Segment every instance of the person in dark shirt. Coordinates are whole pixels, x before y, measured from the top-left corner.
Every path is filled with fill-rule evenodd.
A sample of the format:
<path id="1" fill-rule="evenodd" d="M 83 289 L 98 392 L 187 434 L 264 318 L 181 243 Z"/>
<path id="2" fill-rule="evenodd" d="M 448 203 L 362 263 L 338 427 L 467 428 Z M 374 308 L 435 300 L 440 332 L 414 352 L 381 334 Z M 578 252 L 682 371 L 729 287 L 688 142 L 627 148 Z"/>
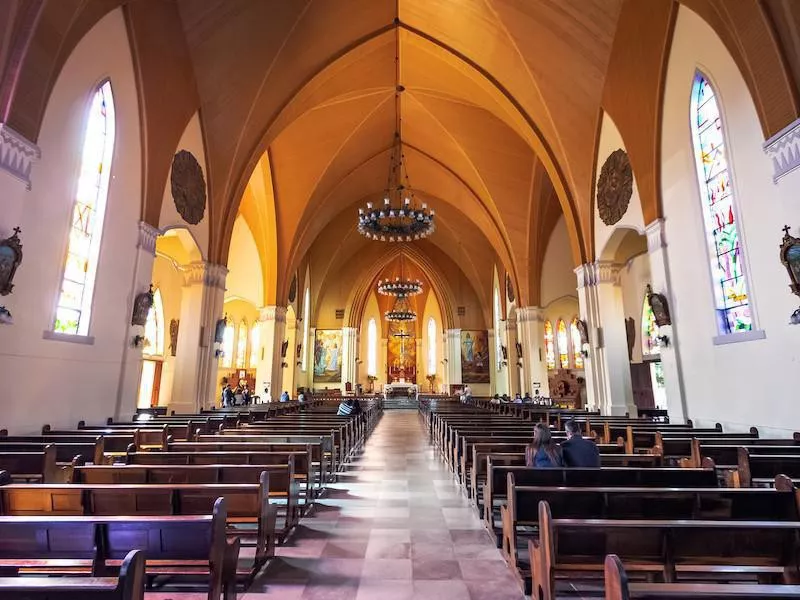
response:
<path id="1" fill-rule="evenodd" d="M 600 454 L 596 444 L 592 441 L 582 437 L 579 425 L 573 420 L 568 420 L 565 425 L 567 439 L 561 446 L 565 466 L 572 467 L 585 467 L 592 468 L 601 466 Z"/>
<path id="2" fill-rule="evenodd" d="M 548 427 L 541 423 L 537 423 L 534 429 L 534 438 L 532 443 L 526 449 L 526 467 L 548 468 L 563 467 L 564 465 L 561 449 L 552 438 L 551 433 Z"/>

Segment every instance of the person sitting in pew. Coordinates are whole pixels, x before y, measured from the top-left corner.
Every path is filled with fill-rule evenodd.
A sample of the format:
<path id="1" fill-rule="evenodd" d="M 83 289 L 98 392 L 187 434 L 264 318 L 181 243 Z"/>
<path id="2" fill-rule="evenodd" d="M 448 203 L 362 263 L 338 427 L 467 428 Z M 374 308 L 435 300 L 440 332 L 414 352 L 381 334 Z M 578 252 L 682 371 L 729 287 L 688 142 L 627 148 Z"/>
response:
<path id="1" fill-rule="evenodd" d="M 249 406 L 252 402 L 252 395 L 247 382 L 244 381 L 242 394 L 243 402 L 244 406 Z"/>
<path id="2" fill-rule="evenodd" d="M 564 463 L 561 449 L 558 445 L 552 438 L 551 433 L 548 427 L 541 423 L 537 423 L 534 429 L 534 438 L 532 443 L 526 449 L 526 467 L 549 468 L 563 467 Z"/>
<path id="3" fill-rule="evenodd" d="M 290 397 L 288 391 L 284 390 L 281 395 L 280 397 L 280 401 L 281 403 L 288 402 L 290 401 Z"/>
<path id="4" fill-rule="evenodd" d="M 561 444 L 564 464 L 568 467 L 599 468 L 601 464 L 600 454 L 596 444 L 593 441 L 583 438 L 580 431 L 580 427 L 574 420 L 570 419 L 565 424 L 567 440 Z"/>
<path id="5" fill-rule="evenodd" d="M 338 408 L 337 412 L 337 416 L 349 416 L 355 413 L 355 407 L 356 401 L 352 398 L 345 400 L 343 399 Z"/>

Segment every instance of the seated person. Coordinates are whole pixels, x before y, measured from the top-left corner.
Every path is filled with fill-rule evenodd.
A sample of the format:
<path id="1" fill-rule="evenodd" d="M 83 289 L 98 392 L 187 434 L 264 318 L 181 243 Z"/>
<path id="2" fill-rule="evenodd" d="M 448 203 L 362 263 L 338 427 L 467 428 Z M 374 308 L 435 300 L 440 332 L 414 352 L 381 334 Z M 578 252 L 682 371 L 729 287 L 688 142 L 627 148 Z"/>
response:
<path id="1" fill-rule="evenodd" d="M 500 399 L 498 394 L 494 394 L 493 398 L 490 401 L 491 404 L 500 404 Z"/>
<path id="2" fill-rule="evenodd" d="M 518 391 L 515 395 L 514 399 L 514 403 L 517 404 L 523 403 L 523 400 L 521 395 Z"/>
<path id="3" fill-rule="evenodd" d="M 569 420 L 565 424 L 567 439 L 561 446 L 565 466 L 570 467 L 584 467 L 589 468 L 601 466 L 601 460 L 599 450 L 594 442 L 583 438 L 580 432 L 580 426 L 573 420 Z"/>
<path id="4" fill-rule="evenodd" d="M 532 443 L 526 449 L 526 467 L 549 468 L 563 467 L 564 465 L 561 449 L 552 438 L 551 432 L 547 426 L 541 423 L 537 423 L 534 429 L 534 438 Z"/>
<path id="5" fill-rule="evenodd" d="M 345 400 L 343 399 L 338 408 L 337 412 L 337 416 L 349 416 L 354 414 L 356 401 L 352 398 Z"/>
<path id="6" fill-rule="evenodd" d="M 288 402 L 290 401 L 290 397 L 288 391 L 284 390 L 281 395 L 280 398 L 280 402 Z"/>
<path id="7" fill-rule="evenodd" d="M 531 403 L 533 400 L 529 392 L 526 392 L 524 397 L 523 398 L 523 403 Z"/>

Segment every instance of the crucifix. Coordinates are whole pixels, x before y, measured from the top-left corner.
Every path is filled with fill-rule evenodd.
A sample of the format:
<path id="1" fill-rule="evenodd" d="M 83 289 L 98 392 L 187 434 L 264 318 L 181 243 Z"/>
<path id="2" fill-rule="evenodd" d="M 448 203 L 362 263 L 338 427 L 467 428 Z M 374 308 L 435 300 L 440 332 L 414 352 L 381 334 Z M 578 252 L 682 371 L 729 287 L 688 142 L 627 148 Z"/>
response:
<path id="1" fill-rule="evenodd" d="M 401 363 L 400 367 L 401 371 L 401 377 L 405 379 L 406 356 L 405 343 L 406 339 L 412 337 L 404 328 L 399 331 L 392 334 L 394 338 L 399 338 L 401 343 Z"/>

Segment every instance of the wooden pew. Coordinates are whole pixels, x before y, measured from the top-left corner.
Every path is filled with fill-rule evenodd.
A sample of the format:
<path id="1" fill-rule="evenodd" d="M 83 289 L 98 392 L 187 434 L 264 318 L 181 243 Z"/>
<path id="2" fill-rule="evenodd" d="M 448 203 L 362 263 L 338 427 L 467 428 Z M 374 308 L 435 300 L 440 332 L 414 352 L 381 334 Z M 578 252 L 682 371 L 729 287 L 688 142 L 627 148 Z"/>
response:
<path id="1" fill-rule="evenodd" d="M 293 459 L 285 465 L 183 465 L 178 466 L 164 465 L 124 465 L 78 466 L 73 469 L 73 477 L 70 483 L 99 484 L 162 484 L 166 485 L 183 484 L 259 484 L 263 472 L 268 472 L 270 485 L 269 489 L 270 499 L 285 502 L 285 520 L 282 527 L 276 527 L 279 537 L 283 540 L 296 525 L 301 515 L 299 508 L 299 486 L 294 477 Z"/>
<path id="2" fill-rule="evenodd" d="M 0 485 L 0 516 L 155 516 L 211 514 L 217 498 L 224 498 L 227 510 L 228 535 L 248 535 L 239 526 L 243 524 L 255 524 L 255 562 L 249 575 L 254 576 L 267 560 L 274 556 L 274 549 L 279 536 L 276 530 L 277 506 L 269 502 L 270 481 L 269 473 L 264 471 L 258 484 L 55 484 L 20 484 Z"/>
<path id="3" fill-rule="evenodd" d="M 780 600 L 800 597 L 800 585 L 733 584 L 729 583 L 719 584 L 697 583 L 630 583 L 622 562 L 616 554 L 610 554 L 605 558 L 604 569 L 605 600 L 691 600 L 695 599 L 714 600 L 752 599 L 765 600 Z"/>
<path id="4" fill-rule="evenodd" d="M 766 454 L 762 455 L 751 454 L 747 448 L 739 447 L 738 452 L 738 467 L 734 484 L 743 487 L 771 485 L 777 475 L 784 475 L 794 480 L 800 479 L 800 454 Z"/>
<path id="5" fill-rule="evenodd" d="M 106 440 L 110 437 L 123 437 L 131 439 L 122 451 L 124 452 L 128 445 L 133 442 L 137 447 L 162 448 L 167 444 L 170 435 L 168 427 L 148 428 L 141 427 L 124 429 L 120 428 L 88 428 L 76 430 L 52 430 L 49 425 L 44 425 L 42 429 L 42 435 L 69 436 L 103 436 Z M 106 442 L 106 452 L 112 451 Z"/>
<path id="6" fill-rule="evenodd" d="M 535 539 L 539 524 L 539 506 L 542 501 L 549 503 L 552 518 L 589 519 L 654 519 L 752 521 L 776 521 L 795 522 L 800 521 L 797 498 L 793 490 L 741 488 L 593 487 L 516 486 L 513 473 L 509 473 L 507 503 L 501 507 L 502 535 L 502 547 L 504 556 L 520 581 L 527 585 L 530 574 L 528 557 L 524 556 L 529 538 Z"/>
<path id="7" fill-rule="evenodd" d="M 643 468 L 607 467 L 592 469 L 577 468 L 543 469 L 497 465 L 490 462 L 484 492 L 484 521 L 488 530 L 494 534 L 499 545 L 502 528 L 498 527 L 495 517 L 497 507 L 507 496 L 508 473 L 513 473 L 517 485 L 526 486 L 606 487 L 701 487 L 710 488 L 717 487 L 718 483 L 715 471 L 711 469 Z"/>
<path id="8" fill-rule="evenodd" d="M 581 579 L 603 573 L 605 556 L 610 553 L 619 553 L 627 570 L 671 582 L 699 577 L 724 581 L 744 577 L 754 580 L 797 580 L 798 574 L 800 522 L 748 521 L 667 520 L 553 519 L 547 501 L 539 504 L 539 540 L 528 540 L 533 572 L 533 596 L 542 600 L 554 600 L 556 591 L 555 584 L 558 577 L 580 574 Z"/>
<path id="9" fill-rule="evenodd" d="M 55 446 L 47 445 L 42 451 L 22 452 L 8 452 L 0 453 L 0 470 L 6 471 L 12 480 L 21 481 L 51 483 L 63 481 L 69 475 L 57 464 Z"/>
<path id="10" fill-rule="evenodd" d="M 0 577 L 0 600 L 143 600 L 145 585 L 145 554 L 139 550 L 131 550 L 122 561 L 118 577 L 62 577 L 58 578 L 38 577 Z"/>
<path id="11" fill-rule="evenodd" d="M 29 441 L 20 442 L 14 441 L 7 441 L 0 436 L 0 454 L 8 452 L 42 452 L 51 444 L 55 449 L 57 463 L 71 464 L 75 457 L 80 455 L 86 460 L 101 465 L 104 461 L 104 445 L 102 435 L 89 440 L 85 441 L 56 442 L 44 440 L 35 442 Z"/>
<path id="12" fill-rule="evenodd" d="M 179 576 L 205 574 L 209 577 L 207 599 L 235 600 L 236 568 L 239 552 L 239 540 L 226 541 L 226 505 L 221 497 L 215 503 L 212 514 L 199 516 L 54 517 L 0 517 L 0 562 L 6 570 L 15 568 L 21 572 L 34 570 L 38 573 L 67 574 L 82 572 L 96 576 L 105 576 L 132 550 L 143 550 L 147 559 L 145 567 L 146 575 L 172 575 Z"/>

